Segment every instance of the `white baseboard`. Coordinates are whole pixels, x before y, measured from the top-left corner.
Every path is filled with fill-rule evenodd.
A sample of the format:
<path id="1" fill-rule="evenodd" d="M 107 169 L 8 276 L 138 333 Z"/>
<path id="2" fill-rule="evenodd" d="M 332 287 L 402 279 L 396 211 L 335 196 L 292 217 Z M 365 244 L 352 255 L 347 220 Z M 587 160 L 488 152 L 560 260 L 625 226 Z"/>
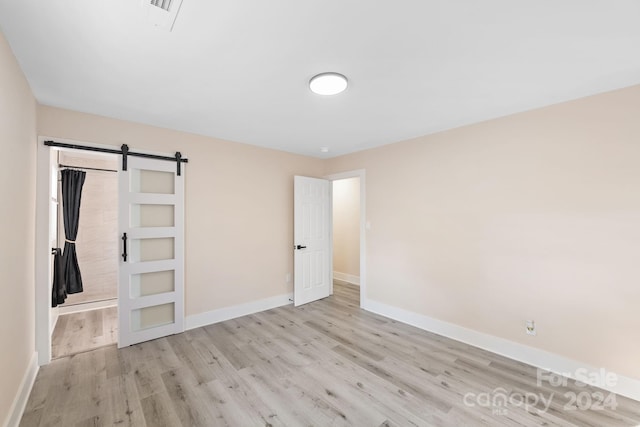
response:
<path id="1" fill-rule="evenodd" d="M 348 282 L 349 283 L 360 286 L 360 277 L 358 276 L 348 274 L 335 271 L 333 273 L 333 278 L 336 279 Z"/>
<path id="2" fill-rule="evenodd" d="M 18 392 L 10 409 L 8 416 L 3 423 L 4 427 L 18 427 L 22 417 L 29 397 L 39 369 L 37 352 L 34 352 L 32 356 L 27 369 L 19 387 Z"/>
<path id="3" fill-rule="evenodd" d="M 602 374 L 603 370 L 556 354 L 477 331 L 419 314 L 368 299 L 363 302 L 363 308 L 368 311 L 465 343 L 533 366 L 548 371 L 573 379 L 578 379 L 608 391 L 640 401 L 640 380 L 609 372 L 615 375 L 616 381 L 612 384 L 607 384 Z"/>
<path id="4" fill-rule="evenodd" d="M 59 318 L 59 311 L 58 307 L 55 307 L 50 309 L 50 323 L 49 321 L 50 327 L 50 336 L 52 336 L 54 330 L 56 325 Z"/>
<path id="5" fill-rule="evenodd" d="M 81 312 L 99 309 L 111 307 L 115 307 L 119 304 L 117 299 L 109 299 L 106 300 L 76 304 L 67 306 L 63 305 L 58 306 L 59 315 Z"/>
<path id="6" fill-rule="evenodd" d="M 290 304 L 292 304 L 293 294 L 290 293 L 233 306 L 218 309 L 194 315 L 187 316 L 185 320 L 185 329 L 187 330 L 196 328 L 255 313 Z"/>

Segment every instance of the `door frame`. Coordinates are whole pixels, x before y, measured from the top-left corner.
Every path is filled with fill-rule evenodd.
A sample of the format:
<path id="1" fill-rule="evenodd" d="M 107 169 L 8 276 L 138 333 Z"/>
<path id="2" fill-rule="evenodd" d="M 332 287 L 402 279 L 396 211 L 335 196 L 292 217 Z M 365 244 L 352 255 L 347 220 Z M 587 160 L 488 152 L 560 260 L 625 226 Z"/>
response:
<path id="1" fill-rule="evenodd" d="M 44 141 L 55 139 L 59 142 L 111 149 L 118 149 L 118 147 L 63 138 L 44 136 L 38 136 L 36 152 L 36 210 L 35 227 L 36 231 L 35 250 L 35 348 L 38 355 L 38 361 L 39 367 L 51 363 L 52 353 L 52 335 L 60 310 L 51 306 L 52 262 L 50 239 L 52 228 L 49 206 L 50 206 L 50 191 L 53 184 L 52 179 L 52 154 L 60 149 L 44 145 Z"/>
<path id="2" fill-rule="evenodd" d="M 51 339 L 52 325 L 51 290 L 52 276 L 51 272 L 52 264 L 52 258 L 50 245 L 51 229 L 50 207 L 51 175 L 52 171 L 50 147 L 44 145 L 45 138 L 38 136 L 36 152 L 36 179 L 35 256 L 35 287 L 34 291 L 35 303 L 35 349 L 38 354 L 38 364 L 41 366 L 49 363 L 51 359 Z"/>
<path id="3" fill-rule="evenodd" d="M 351 178 L 360 178 L 360 273 L 360 307 L 363 308 L 366 304 L 366 233 L 367 229 L 366 208 L 366 169 L 358 169 L 327 175 L 322 178 L 330 180 L 330 195 L 329 200 L 331 213 L 329 220 L 331 233 L 330 234 L 331 279 L 331 294 L 333 294 L 333 181 Z"/>
<path id="4" fill-rule="evenodd" d="M 37 140 L 36 157 L 36 196 L 35 205 L 36 211 L 35 222 L 36 235 L 35 240 L 35 269 L 34 273 L 35 283 L 34 295 L 35 301 L 35 349 L 38 354 L 38 366 L 48 365 L 51 361 L 51 340 L 57 312 L 51 306 L 52 262 L 51 248 L 49 240 L 51 231 L 50 227 L 51 223 L 49 210 L 52 166 L 51 161 L 51 153 L 57 148 L 44 145 L 44 141 L 53 140 L 64 143 L 116 150 L 120 150 L 119 146 L 108 145 L 51 136 L 44 136 L 40 135 Z M 173 157 L 173 154 L 148 150 L 135 150 L 140 152 L 168 157 Z"/>

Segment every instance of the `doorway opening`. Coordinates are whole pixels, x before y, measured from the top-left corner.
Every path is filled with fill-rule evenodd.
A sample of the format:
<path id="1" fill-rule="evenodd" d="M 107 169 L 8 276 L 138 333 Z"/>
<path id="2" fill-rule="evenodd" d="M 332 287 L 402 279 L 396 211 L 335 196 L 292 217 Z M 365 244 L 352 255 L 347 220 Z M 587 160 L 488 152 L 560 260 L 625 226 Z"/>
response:
<path id="1" fill-rule="evenodd" d="M 52 310 L 51 351 L 52 360 L 117 343 L 118 333 L 118 215 L 118 157 L 111 154 L 88 153 L 77 150 L 55 149 L 52 153 L 52 169 L 56 178 L 51 187 L 51 202 L 50 217 L 52 232 L 52 248 L 64 248 L 66 237 L 62 197 L 61 171 L 67 169 L 83 171 L 85 175 L 81 196 L 78 231 L 75 243 L 82 280 L 82 292 L 70 294 Z"/>
<path id="2" fill-rule="evenodd" d="M 365 170 L 361 169 L 326 176 L 322 179 L 300 176 L 294 176 L 294 296 L 293 301 L 295 306 L 315 301 L 329 296 L 334 293 L 334 278 L 353 290 L 352 295 L 359 303 L 360 308 L 367 308 L 366 277 L 366 238 L 365 231 L 371 226 L 366 219 L 366 190 Z M 338 240 L 336 245 L 340 245 L 344 236 L 350 240 L 349 258 L 346 264 L 342 264 L 342 248 L 334 248 L 334 236 Z M 344 229 L 340 218 L 336 217 L 338 224 L 334 224 L 334 212 L 339 216 L 341 211 L 348 212 L 350 218 L 347 222 L 349 226 Z M 336 184 L 336 211 L 334 211 L 334 182 L 345 179 L 347 192 L 343 192 L 342 183 Z M 333 253 L 335 249 L 338 252 L 335 259 Z M 356 178 L 350 182 L 346 180 L 350 178 Z M 334 226 L 338 228 L 334 235 Z M 349 202 L 347 206 L 343 201 Z"/>
<path id="3" fill-rule="evenodd" d="M 347 285 L 360 286 L 360 177 L 351 177 L 332 181 L 332 219 L 333 269 L 333 282 Z"/>
<path id="4" fill-rule="evenodd" d="M 369 228 L 369 223 L 366 218 L 366 172 L 364 168 L 325 176 L 331 182 L 331 207 L 332 285 L 336 283 L 341 284 L 340 289 L 351 289 L 350 293 L 359 300 L 359 308 L 366 308 L 366 232 Z"/>
<path id="5" fill-rule="evenodd" d="M 111 307 L 117 315 L 117 329 L 107 329 L 120 348 L 184 331 L 184 180 L 186 159 L 178 151 L 172 156 L 161 153 L 130 151 L 126 145 L 116 147 L 60 139 L 53 141 L 40 136 L 37 151 L 36 200 L 36 254 L 35 331 L 38 362 L 41 366 L 50 363 L 52 356 L 52 336 L 59 317 L 82 307 L 83 312 L 113 304 L 113 298 L 94 301 L 80 301 L 71 308 L 54 307 L 52 292 L 56 291 L 56 304 L 61 304 L 59 290 L 70 283 L 74 292 L 81 290 L 75 271 L 75 279 L 63 278 L 54 275 L 55 265 L 60 263 L 57 230 L 58 204 L 57 183 L 60 172 L 58 151 L 101 153 L 116 161 L 117 191 L 113 192 L 117 200 L 117 244 L 113 246 L 117 263 L 117 307 Z M 71 197 L 68 204 L 73 212 L 66 215 L 70 225 L 70 235 L 63 238 L 71 246 L 78 240 L 75 228 L 82 229 L 78 198 Z M 71 171 L 65 173 L 65 186 L 77 194 L 86 175 Z M 101 249 L 101 259 L 107 259 L 105 251 L 112 248 L 107 242 Z M 64 262 L 75 266 L 71 250 L 71 258 L 63 258 Z M 70 165 L 87 170 L 87 166 Z M 75 353 L 85 350 L 75 349 Z"/>

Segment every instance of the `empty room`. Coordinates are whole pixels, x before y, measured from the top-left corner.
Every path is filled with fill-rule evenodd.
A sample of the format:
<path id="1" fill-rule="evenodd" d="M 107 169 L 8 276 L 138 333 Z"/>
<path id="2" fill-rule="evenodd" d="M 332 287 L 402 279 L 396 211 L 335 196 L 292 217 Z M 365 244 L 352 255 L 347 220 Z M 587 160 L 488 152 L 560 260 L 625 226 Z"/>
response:
<path id="1" fill-rule="evenodd" d="M 0 426 L 241 426 L 545 426 L 640 427 L 640 26 L 638 1 L 489 1 L 349 2 L 154 0 L 70 1 L 0 0 L 0 145 L 6 158 L 0 170 L 2 238 L 0 284 L 5 301 L 0 312 Z"/>

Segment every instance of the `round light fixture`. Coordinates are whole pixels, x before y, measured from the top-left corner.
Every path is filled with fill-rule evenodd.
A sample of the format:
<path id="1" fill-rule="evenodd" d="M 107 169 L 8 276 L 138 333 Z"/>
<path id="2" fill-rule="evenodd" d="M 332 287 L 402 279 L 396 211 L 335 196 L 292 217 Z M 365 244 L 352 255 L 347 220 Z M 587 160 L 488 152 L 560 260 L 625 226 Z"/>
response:
<path id="1" fill-rule="evenodd" d="M 341 74 L 333 72 L 325 72 L 327 73 L 322 73 L 315 76 L 310 80 L 309 85 L 312 92 L 321 95 L 335 95 L 344 91 L 347 87 L 347 78 Z"/>

